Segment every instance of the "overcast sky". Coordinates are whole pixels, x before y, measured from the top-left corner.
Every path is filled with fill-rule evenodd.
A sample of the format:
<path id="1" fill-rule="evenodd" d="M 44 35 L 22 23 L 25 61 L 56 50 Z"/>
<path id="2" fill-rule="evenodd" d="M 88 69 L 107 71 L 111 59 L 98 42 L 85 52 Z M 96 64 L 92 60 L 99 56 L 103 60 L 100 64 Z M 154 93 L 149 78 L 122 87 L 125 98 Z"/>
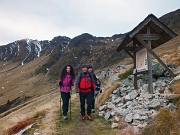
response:
<path id="1" fill-rule="evenodd" d="M 0 0 L 0 45 L 4 45 L 25 38 L 43 40 L 50 40 L 56 36 L 67 36 L 71 38 L 79 35 L 83 33 L 88 33 L 98 37 L 101 36 L 105 37 L 107 36 L 111 36 L 115 34 L 125 33 L 130 31 L 142 21 L 146 17 L 151 13 L 152 13 L 159 18 L 163 15 L 176 10 L 180 8 L 180 0 Z"/>

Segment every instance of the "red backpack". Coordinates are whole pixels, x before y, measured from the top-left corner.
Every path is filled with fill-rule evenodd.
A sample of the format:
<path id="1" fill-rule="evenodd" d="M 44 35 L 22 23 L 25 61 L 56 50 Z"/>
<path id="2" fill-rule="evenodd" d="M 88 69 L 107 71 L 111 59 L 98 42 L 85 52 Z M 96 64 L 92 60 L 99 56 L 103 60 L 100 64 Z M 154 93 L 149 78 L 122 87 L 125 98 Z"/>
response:
<path id="1" fill-rule="evenodd" d="M 81 72 L 80 77 L 79 88 L 83 90 L 93 89 L 91 88 L 93 88 L 92 83 L 92 75 L 91 77 L 90 73 L 87 73 L 84 77 Z"/>

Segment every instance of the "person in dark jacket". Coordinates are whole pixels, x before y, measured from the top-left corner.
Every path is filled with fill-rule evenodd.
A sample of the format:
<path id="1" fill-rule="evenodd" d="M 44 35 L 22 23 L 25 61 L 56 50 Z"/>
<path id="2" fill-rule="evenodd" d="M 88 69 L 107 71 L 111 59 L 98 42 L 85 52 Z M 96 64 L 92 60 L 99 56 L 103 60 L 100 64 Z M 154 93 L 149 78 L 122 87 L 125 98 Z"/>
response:
<path id="1" fill-rule="evenodd" d="M 94 82 L 96 86 L 100 84 L 100 82 L 97 78 L 93 71 L 93 67 L 91 66 L 88 67 L 88 72 L 92 74 L 90 75 L 92 75 L 95 82 Z M 91 111 L 93 113 L 95 113 L 95 95 L 97 95 L 97 93 L 96 88 L 93 92 L 93 96 L 92 100 Z"/>
<path id="2" fill-rule="evenodd" d="M 93 91 L 95 90 L 95 86 L 93 77 L 92 76 L 88 71 L 88 67 L 85 65 L 82 66 L 82 71 L 78 76 L 76 82 L 76 92 L 80 97 L 80 98 L 81 115 L 82 115 L 81 121 L 84 121 L 86 117 L 85 114 L 85 100 L 87 104 L 87 119 L 91 121 L 93 120 L 91 116 L 91 107 L 93 95 L 93 94 L 92 90 Z"/>
<path id="3" fill-rule="evenodd" d="M 62 70 L 61 73 L 61 74 L 59 78 L 58 83 L 60 87 L 60 92 L 63 103 L 62 108 L 65 121 L 66 120 L 68 119 L 67 115 L 69 102 L 70 96 L 71 88 L 74 84 L 75 76 L 73 67 L 70 65 L 65 66 Z"/>

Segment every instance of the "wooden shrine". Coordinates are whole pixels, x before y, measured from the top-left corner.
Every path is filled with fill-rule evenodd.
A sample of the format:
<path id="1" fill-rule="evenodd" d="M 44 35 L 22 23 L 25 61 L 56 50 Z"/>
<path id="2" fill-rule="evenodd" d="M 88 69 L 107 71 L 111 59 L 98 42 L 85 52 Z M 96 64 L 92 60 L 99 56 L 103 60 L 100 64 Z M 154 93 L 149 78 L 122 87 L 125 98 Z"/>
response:
<path id="1" fill-rule="evenodd" d="M 134 78 L 134 89 L 137 89 L 137 75 L 147 73 L 148 75 L 148 79 L 149 93 L 152 94 L 153 92 L 152 70 L 152 55 L 156 58 L 161 65 L 167 70 L 172 77 L 176 76 L 175 75 L 163 62 L 154 52 L 153 49 L 170 40 L 176 36 L 178 35 L 175 33 L 164 24 L 155 16 L 152 14 L 150 14 L 137 26 L 131 31 L 128 33 L 117 49 L 118 52 L 122 50 L 123 50 L 133 59 L 134 63 L 134 72 L 133 70 Z"/>

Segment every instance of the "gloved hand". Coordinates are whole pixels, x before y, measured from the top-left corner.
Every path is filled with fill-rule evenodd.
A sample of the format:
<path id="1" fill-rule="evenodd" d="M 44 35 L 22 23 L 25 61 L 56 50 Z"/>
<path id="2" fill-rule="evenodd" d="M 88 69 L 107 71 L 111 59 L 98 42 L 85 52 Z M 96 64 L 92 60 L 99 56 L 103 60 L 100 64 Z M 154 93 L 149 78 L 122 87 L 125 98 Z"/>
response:
<path id="1" fill-rule="evenodd" d="M 59 84 L 59 86 L 62 86 L 62 81 L 60 81 Z"/>
<path id="2" fill-rule="evenodd" d="M 69 85 L 72 86 L 72 80 L 70 80 Z"/>
<path id="3" fill-rule="evenodd" d="M 95 95 L 96 93 L 98 96 L 99 92 L 100 91 L 95 91 Z"/>
<path id="4" fill-rule="evenodd" d="M 77 87 L 76 89 L 76 93 L 79 93 L 79 89 Z"/>

